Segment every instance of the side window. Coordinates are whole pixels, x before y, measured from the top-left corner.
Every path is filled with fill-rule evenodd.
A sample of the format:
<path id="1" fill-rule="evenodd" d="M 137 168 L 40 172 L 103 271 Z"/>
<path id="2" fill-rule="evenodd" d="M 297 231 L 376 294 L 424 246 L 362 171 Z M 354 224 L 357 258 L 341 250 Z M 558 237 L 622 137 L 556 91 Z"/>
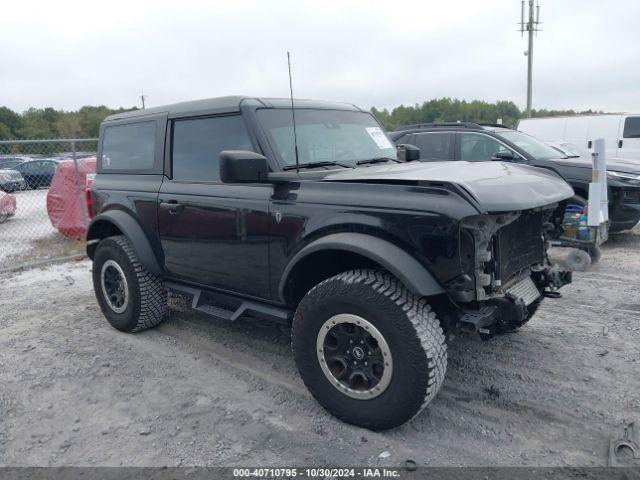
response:
<path id="1" fill-rule="evenodd" d="M 623 138 L 640 138 L 640 117 L 630 117 L 625 119 L 623 134 Z"/>
<path id="2" fill-rule="evenodd" d="M 438 132 L 433 133 L 425 133 L 415 134 L 414 139 L 415 144 L 420 150 L 420 156 L 422 159 L 445 160 L 451 160 L 453 151 L 455 135 L 454 133 Z"/>
<path id="3" fill-rule="evenodd" d="M 487 135 L 474 133 L 460 133 L 461 143 L 461 160 L 470 161 L 488 161 L 492 159 L 496 153 L 510 150 L 493 138 Z"/>
<path id="4" fill-rule="evenodd" d="M 140 170 L 153 168 L 155 152 L 156 121 L 148 121 L 128 124 L 105 127 L 102 150 L 101 165 L 105 170 L 114 169 Z"/>
<path id="5" fill-rule="evenodd" d="M 254 150 L 243 120 L 239 115 L 231 116 L 181 120 L 176 120 L 173 126 L 172 163 L 173 179 L 187 181 L 201 181 L 212 182 L 219 181 L 219 153 L 224 150 Z"/>

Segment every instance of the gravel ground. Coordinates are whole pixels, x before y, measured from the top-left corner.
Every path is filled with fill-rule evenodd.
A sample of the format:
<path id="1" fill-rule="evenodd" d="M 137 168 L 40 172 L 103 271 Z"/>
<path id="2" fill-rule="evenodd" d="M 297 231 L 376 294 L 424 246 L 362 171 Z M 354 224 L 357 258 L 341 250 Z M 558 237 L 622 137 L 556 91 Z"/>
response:
<path id="1" fill-rule="evenodd" d="M 230 324 L 188 314 L 176 314 L 159 328 L 133 335 L 122 334 L 108 326 L 98 309 L 91 287 L 90 262 L 77 262 L 0 276 L 0 465 L 133 465 L 138 466 L 173 465 L 399 465 L 409 458 L 422 465 L 453 466 L 463 465 L 606 466 L 609 441 L 629 421 L 640 419 L 640 231 L 616 236 L 605 246 L 601 263 L 576 276 L 560 300 L 547 300 L 531 322 L 519 332 L 483 342 L 461 336 L 450 344 L 448 373 L 443 388 L 432 404 L 411 423 L 389 432 L 375 433 L 344 424 L 327 414 L 307 393 L 294 368 L 286 328 L 243 320 Z"/>

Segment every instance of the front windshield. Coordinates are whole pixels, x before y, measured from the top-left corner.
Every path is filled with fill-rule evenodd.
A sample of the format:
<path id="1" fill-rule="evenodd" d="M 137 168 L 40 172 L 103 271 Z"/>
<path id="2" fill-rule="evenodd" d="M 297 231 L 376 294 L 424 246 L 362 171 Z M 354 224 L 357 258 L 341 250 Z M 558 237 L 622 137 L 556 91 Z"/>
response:
<path id="1" fill-rule="evenodd" d="M 295 116 L 299 163 L 336 162 L 341 165 L 354 166 L 359 161 L 383 157 L 396 158 L 396 150 L 372 115 L 357 111 L 313 109 L 295 109 Z M 282 166 L 292 166 L 296 164 L 294 145 L 294 136 L 292 120 L 292 113 L 290 109 L 260 109 L 257 113 L 259 121 L 267 134 L 268 139 Z"/>
<path id="2" fill-rule="evenodd" d="M 510 141 L 536 159 L 546 160 L 563 156 L 556 149 L 533 137 L 518 131 L 511 130 L 509 131 L 499 132 L 500 136 Z"/>

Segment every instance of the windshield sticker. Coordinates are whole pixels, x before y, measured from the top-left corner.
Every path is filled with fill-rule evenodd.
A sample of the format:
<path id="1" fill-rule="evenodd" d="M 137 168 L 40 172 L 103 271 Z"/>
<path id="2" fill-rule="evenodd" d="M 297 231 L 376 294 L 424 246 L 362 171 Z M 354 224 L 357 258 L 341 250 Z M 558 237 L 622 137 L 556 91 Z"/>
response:
<path id="1" fill-rule="evenodd" d="M 393 146 L 382 130 L 378 127 L 369 127 L 365 129 L 376 144 L 380 150 L 393 148 Z"/>

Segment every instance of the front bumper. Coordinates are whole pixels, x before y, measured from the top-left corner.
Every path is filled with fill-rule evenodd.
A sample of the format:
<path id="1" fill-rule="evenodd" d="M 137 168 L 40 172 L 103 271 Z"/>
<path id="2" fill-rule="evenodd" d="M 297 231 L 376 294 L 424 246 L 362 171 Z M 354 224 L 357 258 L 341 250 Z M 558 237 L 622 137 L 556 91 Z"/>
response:
<path id="1" fill-rule="evenodd" d="M 459 319 L 459 328 L 476 333 L 483 339 L 488 339 L 498 334 L 514 330 L 526 323 L 535 312 L 538 306 L 545 297 L 555 298 L 560 296 L 558 290 L 563 286 L 572 282 L 571 272 L 559 269 L 554 266 L 535 271 L 522 277 L 505 291 L 504 296 L 498 297 L 482 302 L 477 310 L 469 310 L 463 311 Z"/>

